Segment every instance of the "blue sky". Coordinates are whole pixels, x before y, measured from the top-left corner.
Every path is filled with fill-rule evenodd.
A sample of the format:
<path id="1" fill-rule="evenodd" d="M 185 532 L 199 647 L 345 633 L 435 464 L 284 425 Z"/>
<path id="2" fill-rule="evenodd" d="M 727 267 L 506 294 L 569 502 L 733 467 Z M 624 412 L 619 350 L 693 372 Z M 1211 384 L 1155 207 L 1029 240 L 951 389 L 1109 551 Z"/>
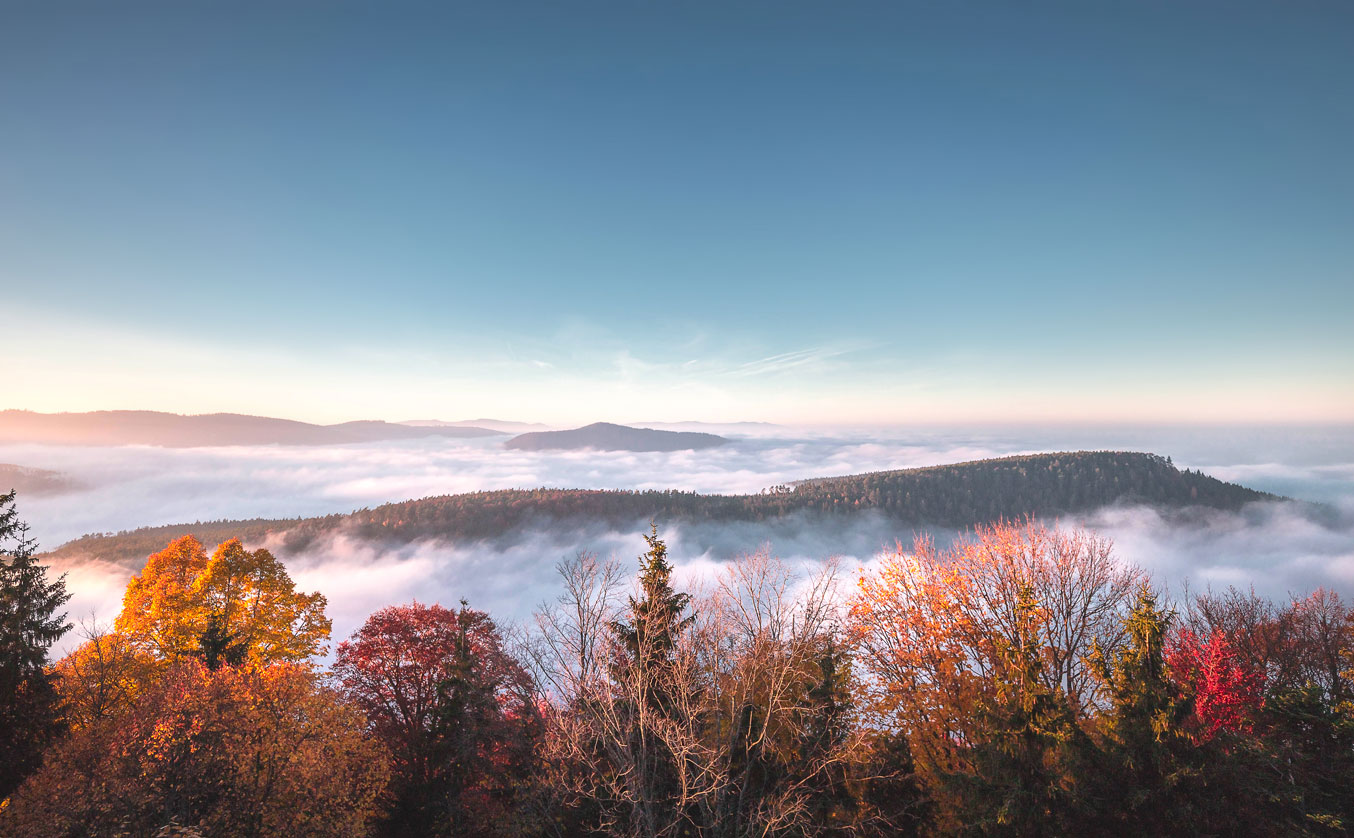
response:
<path id="1" fill-rule="evenodd" d="M 320 419 L 499 416 L 556 422 L 650 419 L 889 422 L 981 419 L 1354 420 L 1354 8 L 1344 3 L 582 3 L 294 4 L 13 4 L 0 9 L 0 277 L 9 359 L 4 407 L 58 410 L 141 407 L 190 412 L 227 410 Z"/>

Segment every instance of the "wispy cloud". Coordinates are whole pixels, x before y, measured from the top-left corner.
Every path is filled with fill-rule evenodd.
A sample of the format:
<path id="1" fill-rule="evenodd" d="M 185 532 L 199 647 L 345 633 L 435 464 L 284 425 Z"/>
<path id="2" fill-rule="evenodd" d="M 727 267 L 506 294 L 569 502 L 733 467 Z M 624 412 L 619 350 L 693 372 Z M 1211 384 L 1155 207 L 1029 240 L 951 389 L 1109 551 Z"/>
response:
<path id="1" fill-rule="evenodd" d="M 853 350 L 849 349 L 816 347 L 782 353 L 739 364 L 724 371 L 724 375 L 736 377 L 756 376 L 777 373 L 818 364 L 826 360 L 843 355 Z"/>

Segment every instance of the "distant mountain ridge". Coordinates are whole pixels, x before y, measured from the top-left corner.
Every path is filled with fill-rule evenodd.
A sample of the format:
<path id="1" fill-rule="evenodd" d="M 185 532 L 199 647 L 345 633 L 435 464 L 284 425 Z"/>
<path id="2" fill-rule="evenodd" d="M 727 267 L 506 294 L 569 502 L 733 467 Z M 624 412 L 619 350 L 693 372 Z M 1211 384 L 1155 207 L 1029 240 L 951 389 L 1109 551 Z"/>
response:
<path id="1" fill-rule="evenodd" d="M 150 411 L 124 410 L 46 414 L 20 410 L 0 410 L 0 443 L 17 442 L 76 445 L 150 445 L 164 447 L 192 447 L 277 444 L 288 445 L 317 445 L 384 441 L 439 436 L 453 438 L 467 438 L 500 435 L 499 431 L 474 427 L 418 427 L 373 420 L 321 425 L 292 420 L 227 413 L 187 415 Z"/>
<path id="2" fill-rule="evenodd" d="M 16 491 L 21 495 L 45 495 L 62 493 L 80 487 L 77 482 L 60 472 L 5 463 L 0 463 L 0 494 L 4 494 L 12 490 Z"/>
<path id="3" fill-rule="evenodd" d="M 525 527 L 568 522 L 600 522 L 617 530 L 653 520 L 662 525 L 685 522 L 763 522 L 801 513 L 848 521 L 850 517 L 870 511 L 898 524 L 900 534 L 925 525 L 960 529 L 1001 519 L 1011 520 L 1086 512 L 1116 504 L 1142 504 L 1170 511 L 1194 507 L 1236 510 L 1249 503 L 1283 498 L 1173 467 L 1165 458 L 1146 453 L 1101 451 L 1028 455 L 911 469 L 809 480 L 749 495 L 704 495 L 691 492 L 546 489 L 488 491 L 411 500 L 343 514 L 304 519 L 223 521 L 144 528 L 114 535 L 92 535 L 71 541 L 54 551 L 53 556 L 88 556 L 133 565 L 172 539 L 190 533 L 211 544 L 236 536 L 250 544 L 280 544 L 283 554 L 295 553 L 336 534 L 380 545 L 401 545 L 428 538 L 457 542 L 498 538 Z"/>
<path id="4" fill-rule="evenodd" d="M 472 427 L 517 434 L 539 430 L 547 430 L 551 427 L 542 423 L 534 423 L 486 418 L 468 420 L 448 421 L 431 419 L 427 420 L 405 420 L 398 424 L 413 427 Z"/>
<path id="5" fill-rule="evenodd" d="M 663 452 L 710 448 L 725 444 L 729 441 L 715 434 L 638 428 L 610 423 L 599 422 L 575 429 L 526 433 L 509 440 L 504 446 L 518 450 L 573 450 L 590 449 L 610 451 Z"/>

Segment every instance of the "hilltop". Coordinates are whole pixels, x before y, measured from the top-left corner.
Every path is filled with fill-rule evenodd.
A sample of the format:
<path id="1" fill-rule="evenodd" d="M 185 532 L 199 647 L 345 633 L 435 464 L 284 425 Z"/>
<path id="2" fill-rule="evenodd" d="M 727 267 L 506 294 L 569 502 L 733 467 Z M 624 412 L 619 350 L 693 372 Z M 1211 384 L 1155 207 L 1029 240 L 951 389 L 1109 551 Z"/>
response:
<path id="1" fill-rule="evenodd" d="M 521 450 L 573 450 L 590 449 L 612 451 L 665 452 L 716 447 L 729 441 L 715 434 L 638 428 L 603 422 L 599 422 L 579 428 L 568 430 L 535 432 L 522 434 L 508 441 L 505 447 Z"/>
<path id="2" fill-rule="evenodd" d="M 525 527 L 575 522 L 598 522 L 620 529 L 653 520 L 662 525 L 681 522 L 760 522 L 798 514 L 845 520 L 870 511 L 898 524 L 900 531 L 929 526 L 958 529 L 1002 519 L 1056 516 L 1090 511 L 1114 504 L 1146 505 L 1170 511 L 1197 507 L 1234 510 L 1252 502 L 1281 498 L 1176 467 L 1161 456 L 1132 452 L 1079 452 L 1030 455 L 812 480 L 749 495 L 705 495 L 692 492 L 547 489 L 487 491 L 412 500 L 318 518 L 203 522 L 146 528 L 115 534 L 85 536 L 56 549 L 54 556 L 92 556 L 133 566 L 177 536 L 191 533 L 210 544 L 235 536 L 255 545 L 267 539 L 287 552 L 299 551 L 336 533 L 377 544 L 405 544 L 425 538 L 464 541 L 498 538 Z"/>

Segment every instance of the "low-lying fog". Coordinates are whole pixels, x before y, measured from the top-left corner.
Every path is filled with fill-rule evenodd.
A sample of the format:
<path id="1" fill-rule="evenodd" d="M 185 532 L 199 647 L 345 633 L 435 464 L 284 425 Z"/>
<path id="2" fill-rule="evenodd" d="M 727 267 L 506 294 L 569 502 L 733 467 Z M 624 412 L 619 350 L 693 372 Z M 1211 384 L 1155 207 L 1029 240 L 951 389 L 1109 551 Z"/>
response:
<path id="1" fill-rule="evenodd" d="M 1276 596 L 1325 585 L 1347 593 L 1354 583 L 1354 428 L 1038 428 L 924 429 L 801 431 L 769 427 L 716 449 L 670 453 L 509 451 L 501 447 L 505 437 L 468 440 L 436 439 L 327 447 L 115 448 L 0 445 L 0 462 L 64 472 L 77 483 L 73 492 L 19 497 L 19 511 L 43 546 L 53 547 L 86 533 L 211 519 L 318 515 L 430 495 L 516 487 L 665 488 L 724 493 L 752 492 L 803 478 L 911 467 L 1038 451 L 1109 448 L 1143 450 L 1172 456 L 1176 465 L 1271 492 L 1332 505 L 1343 513 L 1320 524 L 1286 504 L 1260 504 L 1236 514 L 1210 513 L 1184 524 L 1167 522 L 1148 509 L 1104 509 L 1079 520 L 1115 540 L 1120 557 L 1146 567 L 1171 588 L 1242 585 Z M 555 590 L 553 563 L 582 549 L 631 561 L 644 549 L 638 533 L 588 529 L 530 532 L 494 545 L 423 542 L 387 552 L 339 539 L 288 562 L 299 586 L 327 594 L 336 639 L 348 635 L 372 609 L 412 599 L 452 603 L 463 597 L 505 621 L 522 618 Z M 690 582 L 734 554 L 763 545 L 785 559 L 811 564 L 836 554 L 858 565 L 912 532 L 895 532 L 881 519 L 869 519 L 847 531 L 834 531 L 816 520 L 794 518 L 771 525 L 687 525 L 666 531 L 672 558 Z M 109 622 L 117 611 L 128 572 L 119 567 L 81 565 L 59 568 L 69 572 L 70 614 Z"/>

